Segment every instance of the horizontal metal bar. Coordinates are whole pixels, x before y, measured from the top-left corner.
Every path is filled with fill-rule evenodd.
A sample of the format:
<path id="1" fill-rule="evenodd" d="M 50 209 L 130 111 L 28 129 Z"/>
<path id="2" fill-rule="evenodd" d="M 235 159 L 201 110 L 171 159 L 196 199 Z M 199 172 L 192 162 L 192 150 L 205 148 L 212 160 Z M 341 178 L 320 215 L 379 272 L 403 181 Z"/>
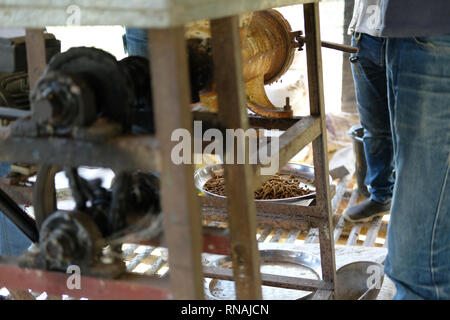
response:
<path id="1" fill-rule="evenodd" d="M 354 54 L 358 53 L 359 49 L 355 47 L 343 44 L 331 42 L 323 41 L 321 41 L 321 46 L 327 48 L 349 53 L 354 53 Z M 306 41 L 306 37 L 302 36 L 302 35 L 297 33 L 296 36 L 297 39 L 300 40 L 301 48 L 303 45 Z"/>
<path id="2" fill-rule="evenodd" d="M 71 274 L 24 268 L 18 266 L 5 264 L 0 264 L 0 287 L 5 287 L 9 289 L 30 289 L 37 292 L 45 292 L 49 294 L 61 295 L 66 294 L 71 297 L 76 298 L 86 298 L 98 300 L 108 299 L 109 300 L 151 300 L 166 300 L 172 298 L 168 278 L 158 279 L 152 277 L 127 273 L 117 279 L 112 280 L 104 278 L 99 278 L 89 277 L 81 275 L 80 289 L 72 290 L 68 289 L 67 282 L 68 278 Z"/>
<path id="3" fill-rule="evenodd" d="M 278 168 L 282 167 L 307 145 L 318 137 L 321 133 L 321 121 L 319 117 L 307 116 L 284 132 L 279 138 L 279 148 L 273 155 L 270 150 L 271 149 L 270 144 L 263 147 L 259 150 L 259 154 L 269 155 L 269 164 L 278 163 Z M 259 187 L 272 176 L 268 175 L 261 175 L 261 169 L 266 166 L 260 164 L 260 165 L 255 166 L 255 177 L 254 186 L 256 190 Z"/>
<path id="4" fill-rule="evenodd" d="M 333 296 L 333 290 L 327 289 L 320 289 L 315 292 L 311 300 L 328 300 L 332 298 Z"/>
<path id="5" fill-rule="evenodd" d="M 328 285 L 325 281 L 311 279 L 277 275 L 271 274 L 261 273 L 262 285 L 282 288 L 302 290 L 309 291 L 313 291 L 324 288 Z M 209 267 L 204 267 L 204 276 L 207 277 L 216 279 L 233 281 L 233 270 L 229 268 Z"/>
<path id="6" fill-rule="evenodd" d="M 31 115 L 31 111 L 27 110 L 22 110 L 13 108 L 5 107 L 0 107 L 0 118 L 9 120 L 13 120 Z"/>
<path id="7" fill-rule="evenodd" d="M 79 165 L 100 166 L 121 169 L 143 169 L 159 171 L 160 160 L 156 140 L 151 136 L 125 136 L 114 139 L 104 144 L 58 137 L 26 138 L 12 137 L 9 128 L 2 128 L 0 134 L 0 161 L 18 161 L 28 163 L 47 163 L 72 166 Z M 277 128 L 281 130 L 289 128 L 298 121 L 302 121 L 303 117 L 298 117 L 291 119 L 271 119 L 258 116 L 250 116 L 250 124 L 259 128 Z M 214 128 L 220 129 L 216 114 L 207 112 L 193 112 L 196 121 L 202 121 L 203 130 Z M 205 145 L 210 144 L 205 141 Z"/>
<path id="8" fill-rule="evenodd" d="M 35 220 L 28 216 L 25 211 L 21 209 L 13 199 L 6 193 L 0 189 L 0 209 L 6 217 L 10 219 L 32 242 L 37 242 L 39 239 L 39 233 L 36 224 Z"/>
<path id="9" fill-rule="evenodd" d="M 359 49 L 355 47 L 343 44 L 336 43 L 324 41 L 323 42 L 322 40 L 321 45 L 326 48 L 333 49 L 344 52 L 351 53 L 355 54 L 359 52 Z"/>
<path id="10" fill-rule="evenodd" d="M 254 128 L 269 129 L 273 129 L 286 130 L 295 125 L 298 121 L 302 121 L 305 117 L 281 118 L 269 118 L 257 115 L 248 115 L 249 126 Z M 204 130 L 208 129 L 213 128 L 221 129 L 219 122 L 217 113 L 207 112 L 203 112 L 195 111 L 192 112 L 194 121 L 201 121 L 203 125 Z"/>
<path id="11" fill-rule="evenodd" d="M 294 215 L 302 215 L 306 219 L 312 218 L 313 219 L 321 219 L 322 217 L 320 209 L 314 206 L 309 206 L 296 204 L 280 203 L 269 203 L 265 202 L 255 201 L 256 208 L 258 213 L 265 214 L 276 213 L 276 214 L 289 216 Z M 208 196 L 201 196 L 200 199 L 202 205 L 206 207 L 226 208 L 226 203 L 227 199 L 223 198 Z"/>
<path id="12" fill-rule="evenodd" d="M 0 27 L 31 27 L 64 26 L 69 24 L 94 25 L 122 25 L 130 27 L 149 28 L 165 28 L 177 26 L 199 20 L 225 17 L 249 12 L 290 5 L 313 2 L 318 2 L 319 0 L 232 0 L 225 1 L 221 0 L 200 1 L 184 0 L 161 0 L 157 1 L 137 0 L 124 2 L 115 0 L 89 1 L 77 1 L 73 2 L 40 0 L 24 0 L 18 1 L 0 0 Z M 78 6 L 69 4 L 80 4 Z"/>
<path id="13" fill-rule="evenodd" d="M 302 230 L 307 229 L 324 221 L 323 218 L 316 216 L 316 211 L 307 207 L 297 205 L 295 209 L 293 205 L 279 204 L 271 204 L 266 208 L 260 204 L 256 204 L 256 213 L 257 223 L 260 225 L 270 225 L 274 227 L 285 228 L 297 227 Z M 228 220 L 228 215 L 226 207 L 219 205 L 212 200 L 211 204 L 209 199 L 205 199 L 208 197 L 201 197 L 202 207 L 202 213 L 204 217 L 213 220 L 227 222 Z M 223 203 L 224 200 L 217 200 Z M 305 210 L 307 214 L 301 211 Z"/>
<path id="14" fill-rule="evenodd" d="M 32 205 L 32 194 L 33 188 L 28 186 L 16 185 L 5 183 L 0 179 L 0 189 L 2 190 L 11 197 L 11 199 L 15 201 L 17 204 L 22 205 Z"/>
<path id="15" fill-rule="evenodd" d="M 160 160 L 157 141 L 151 136 L 122 136 L 109 140 L 104 143 L 96 143 L 85 141 L 62 138 L 20 138 L 10 137 L 5 139 L 0 138 L 0 161 L 7 162 L 40 163 L 45 163 L 63 166 L 88 166 L 103 167 L 121 170 L 132 169 L 138 169 L 150 171 L 159 171 L 160 167 Z"/>

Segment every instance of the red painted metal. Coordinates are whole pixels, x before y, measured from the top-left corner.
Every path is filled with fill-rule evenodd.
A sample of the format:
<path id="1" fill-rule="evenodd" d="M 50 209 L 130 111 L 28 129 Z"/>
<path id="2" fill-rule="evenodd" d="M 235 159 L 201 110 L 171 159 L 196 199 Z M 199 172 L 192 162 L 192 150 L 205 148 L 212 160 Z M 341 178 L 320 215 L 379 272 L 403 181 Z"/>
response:
<path id="1" fill-rule="evenodd" d="M 71 274 L 60 273 L 33 269 L 22 268 L 17 266 L 0 264 L 0 288 L 4 287 L 12 289 L 30 289 L 37 292 L 46 292 L 47 294 L 60 295 L 65 294 L 74 298 L 86 298 L 94 300 L 165 300 L 172 299 L 168 278 L 158 279 L 151 277 L 132 274 L 127 274 L 118 279 L 113 279 L 96 278 L 85 276 L 81 276 L 81 282 L 80 289 L 68 289 L 67 282 Z"/>
<path id="2" fill-rule="evenodd" d="M 225 234 L 226 230 L 215 228 L 208 227 L 204 227 L 203 240 L 203 248 L 202 252 L 206 253 L 224 255 L 230 255 L 230 241 L 229 237 L 226 233 Z M 146 241 L 141 241 L 137 244 L 152 246 L 157 247 L 167 247 L 164 239 L 153 239 Z"/>
<path id="3" fill-rule="evenodd" d="M 203 243 L 204 243 L 203 252 L 207 253 L 225 255 L 230 255 L 230 240 L 228 236 L 212 234 L 204 234 Z"/>

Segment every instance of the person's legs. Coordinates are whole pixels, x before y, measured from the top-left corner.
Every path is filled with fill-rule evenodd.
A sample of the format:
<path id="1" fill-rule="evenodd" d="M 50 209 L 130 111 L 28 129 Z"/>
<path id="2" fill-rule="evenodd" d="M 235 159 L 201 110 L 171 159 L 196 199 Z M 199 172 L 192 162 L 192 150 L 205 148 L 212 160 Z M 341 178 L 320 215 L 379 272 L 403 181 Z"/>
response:
<path id="1" fill-rule="evenodd" d="M 26 251 L 31 244 L 31 241 L 0 211 L 0 255 L 13 255 L 15 256 L 20 255 Z M 6 175 L 9 171 L 10 167 L 10 163 L 0 163 L 0 176 Z"/>
<path id="2" fill-rule="evenodd" d="M 396 176 L 388 233 L 388 254 L 385 266 L 386 274 L 395 282 L 397 289 L 395 299 L 450 299 L 450 185 L 449 176 L 450 154 L 450 35 L 437 37 L 414 39 L 388 39 L 386 56 L 389 93 L 389 104 L 392 122 Z"/>
<path id="3" fill-rule="evenodd" d="M 148 57 L 149 56 L 148 51 L 148 39 L 147 30 L 145 29 L 126 28 L 126 48 L 129 55 L 134 56 L 139 56 Z"/>
<path id="4" fill-rule="evenodd" d="M 385 39 L 357 33 L 352 37 L 352 45 L 358 47 L 359 52 L 351 57 L 351 65 L 355 85 L 357 105 L 361 124 L 364 129 L 363 141 L 367 166 L 367 171 L 365 183 L 369 186 L 370 200 L 352 208 L 346 212 L 346 218 L 352 221 L 371 219 L 378 214 L 388 213 L 394 184 L 393 171 L 393 149 L 387 95 L 385 56 Z"/>
<path id="5" fill-rule="evenodd" d="M 31 245 L 31 241 L 0 211 L 0 255 L 18 256 L 24 253 Z"/>

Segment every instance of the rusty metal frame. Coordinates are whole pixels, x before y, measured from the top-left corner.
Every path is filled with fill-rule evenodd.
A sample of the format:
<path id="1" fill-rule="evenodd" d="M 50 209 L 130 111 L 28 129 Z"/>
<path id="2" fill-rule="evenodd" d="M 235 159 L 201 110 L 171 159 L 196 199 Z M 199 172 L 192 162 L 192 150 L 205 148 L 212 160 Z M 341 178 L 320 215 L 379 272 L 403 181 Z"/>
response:
<path id="1" fill-rule="evenodd" d="M 219 104 L 219 116 L 190 113 L 188 107 L 189 89 L 183 27 L 148 30 L 152 45 L 150 49 L 153 79 L 159 79 L 153 83 L 157 124 L 163 124 L 158 127 L 156 137 L 120 137 L 108 143 L 75 142 L 65 139 L 44 139 L 16 138 L 0 139 L 1 161 L 15 160 L 61 164 L 105 166 L 122 169 L 136 168 L 162 171 L 162 202 L 164 217 L 165 237 L 161 243 L 169 249 L 170 281 L 148 279 L 126 274 L 123 279 L 113 280 L 82 277 L 87 285 L 80 296 L 96 299 L 126 298 L 203 299 L 203 275 L 235 280 L 238 299 L 261 299 L 261 284 L 291 286 L 289 277 L 272 277 L 260 274 L 258 249 L 256 239 L 256 225 L 258 221 L 289 221 L 299 228 L 309 223 L 319 229 L 323 281 L 316 282 L 297 277 L 292 286 L 315 291 L 315 299 L 330 299 L 333 295 L 336 278 L 329 182 L 320 40 L 319 3 L 304 3 L 305 36 L 311 116 L 286 120 L 267 120 L 248 116 L 245 106 L 237 15 L 211 21 L 214 46 L 215 71 Z M 249 165 L 226 165 L 225 177 L 231 187 L 227 191 L 229 201 L 214 203 L 197 199 L 193 181 L 193 169 L 191 165 L 175 166 L 170 159 L 171 144 L 167 143 L 173 130 L 179 128 L 191 129 L 193 118 L 205 117 L 220 128 L 246 128 L 250 125 L 265 128 L 277 127 L 286 131 L 278 154 L 281 166 L 308 143 L 312 141 L 315 169 L 316 205 L 312 207 L 289 205 L 255 205 L 252 192 L 255 185 L 264 181 L 264 177 L 258 176 L 256 168 Z M 46 271 L 23 269 L 0 260 L 0 284 L 16 288 L 30 288 L 51 293 L 66 293 L 66 275 Z M 28 30 L 27 44 L 31 82 L 43 69 L 42 58 L 46 54 L 36 30 Z M 202 269 L 201 252 L 231 254 L 233 261 L 233 271 Z M 201 227 L 201 218 L 208 210 L 229 221 L 229 233 Z M 86 150 L 86 155 L 76 151 Z M 0 137 L 7 134 L 0 131 Z M 172 201 L 175 194 L 178 201 Z"/>
<path id="2" fill-rule="evenodd" d="M 262 299 L 261 279 L 258 248 L 256 240 L 256 212 L 253 197 L 253 172 L 250 164 L 246 161 L 243 165 L 224 164 L 225 172 L 224 176 L 227 183 L 226 193 L 227 197 L 226 205 L 228 210 L 228 217 L 231 241 L 231 255 L 233 263 L 233 270 L 237 299 Z M 241 43 L 239 29 L 239 16 L 231 16 L 233 17 L 211 20 L 211 28 L 215 79 L 219 108 L 219 120 L 222 128 L 248 130 L 248 123 L 245 91 L 242 70 Z M 231 152 L 236 156 L 235 150 L 226 150 L 227 154 Z M 225 64 L 229 68 L 222 68 Z M 249 150 L 247 145 L 245 150 Z M 236 159 L 233 163 L 237 163 Z"/>
<path id="3" fill-rule="evenodd" d="M 305 223 L 311 223 L 317 228 L 319 233 L 323 283 L 312 288 L 308 279 L 296 279 L 297 288 L 308 288 L 315 291 L 313 299 L 329 299 L 333 296 L 336 280 L 336 274 L 332 216 L 328 166 L 326 128 L 324 102 L 319 13 L 319 3 L 304 4 L 306 54 L 307 58 L 308 82 L 311 116 L 302 118 L 290 126 L 280 138 L 280 144 L 278 152 L 271 156 L 278 157 L 280 166 L 286 163 L 308 143 L 312 142 L 315 173 L 315 186 L 317 191 L 316 205 L 312 207 L 307 207 L 299 205 L 260 204 L 255 214 L 253 207 L 245 206 L 234 208 L 229 206 L 226 213 L 224 201 L 206 199 L 202 200 L 204 211 L 210 220 L 225 221 L 228 216 L 231 231 L 234 229 L 232 222 L 233 213 L 240 215 L 241 221 L 245 221 L 243 217 L 256 216 L 260 223 L 282 226 L 287 221 L 291 226 L 300 227 Z M 238 178 L 225 176 L 227 183 L 236 194 L 244 192 L 242 185 L 247 185 L 250 174 L 243 174 Z M 259 168 L 255 166 L 252 184 L 255 188 L 267 180 L 267 176 L 258 175 Z M 231 279 L 230 275 L 221 270 L 216 270 L 216 275 L 212 269 L 208 274 L 223 279 Z M 242 225 L 234 232 L 247 232 L 248 228 L 252 229 L 251 222 L 246 225 Z M 237 268 L 233 258 L 234 279 L 236 282 Z M 264 274 L 263 284 L 271 283 L 268 277 Z M 236 198 L 227 192 L 227 198 L 234 202 Z M 247 244 L 246 252 L 253 250 L 252 244 Z M 279 278 L 279 286 L 285 285 L 283 279 Z M 246 123 L 246 115 L 240 115 L 245 119 L 239 121 Z M 236 284 L 237 295 L 240 290 Z M 223 122 L 221 127 L 227 127 Z M 249 298 L 259 298 L 255 295 Z M 233 33 L 231 29 L 227 33 Z M 245 258 L 241 263 L 245 264 Z"/>
<path id="4" fill-rule="evenodd" d="M 46 292 L 49 294 L 66 294 L 74 298 L 88 298 L 98 300 L 108 299 L 109 300 L 165 300 L 173 298 L 168 281 L 170 279 L 159 279 L 152 277 L 133 274 L 126 274 L 120 278 L 114 280 L 82 276 L 80 282 L 80 289 L 69 289 L 67 283 L 71 274 L 23 268 L 3 262 L 0 265 L 0 275 L 8 275 L 1 278 L 0 285 L 12 289 L 30 289 L 37 292 Z"/>
<path id="5" fill-rule="evenodd" d="M 105 167 L 121 170 L 134 169 L 150 170 L 155 170 L 159 171 L 161 166 L 160 155 L 158 147 L 159 143 L 153 136 L 141 136 L 137 137 L 125 136 L 121 136 L 104 143 L 98 143 L 60 138 L 21 138 L 11 137 L 7 139 L 0 139 L 0 161 L 5 162 L 40 163 L 45 163 L 63 166 L 78 166 L 83 165 Z M 83 153 L 78 151 L 83 149 Z"/>
<path id="6" fill-rule="evenodd" d="M 308 83 L 311 115 L 320 117 L 321 121 L 321 135 L 313 141 L 313 152 L 315 172 L 315 180 L 317 196 L 316 198 L 317 206 L 322 209 L 322 213 L 324 221 L 318 225 L 319 231 L 320 246 L 322 269 L 322 279 L 332 285 L 332 291 L 336 286 L 336 273 L 333 230 L 329 181 L 326 127 L 324 99 L 322 63 L 320 33 L 319 3 L 304 4 L 305 29 L 308 78 Z M 316 292 L 316 297 L 324 294 L 320 292 Z"/>
<path id="7" fill-rule="evenodd" d="M 173 293 L 175 299 L 203 299 L 203 293 L 201 255 L 201 216 L 193 176 L 194 168 L 192 164 L 176 165 L 171 158 L 171 150 L 176 142 L 170 140 L 174 130 L 181 128 L 191 129 L 192 117 L 189 106 L 190 93 L 187 60 L 187 55 L 184 37 L 184 27 L 148 31 L 151 72 L 153 81 L 152 85 L 155 109 L 156 134 L 158 139 L 162 160 L 161 186 L 162 208 L 164 216 L 165 234 L 172 235 L 167 237 L 171 270 L 171 282 Z"/>
<path id="8" fill-rule="evenodd" d="M 44 29 L 26 29 L 26 36 L 27 58 L 29 81 L 30 87 L 34 86 L 44 71 L 46 66 L 46 54 L 44 33 Z M 28 49 L 33 48 L 32 51 Z"/>

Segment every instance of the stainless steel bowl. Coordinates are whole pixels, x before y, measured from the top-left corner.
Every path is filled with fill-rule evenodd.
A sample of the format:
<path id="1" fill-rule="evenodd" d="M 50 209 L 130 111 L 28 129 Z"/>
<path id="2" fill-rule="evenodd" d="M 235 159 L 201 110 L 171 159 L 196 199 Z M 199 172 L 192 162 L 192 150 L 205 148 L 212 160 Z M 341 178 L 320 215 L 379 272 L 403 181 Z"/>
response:
<path id="1" fill-rule="evenodd" d="M 314 168 L 310 166 L 299 164 L 288 163 L 278 172 L 281 174 L 292 174 L 300 178 L 303 182 L 300 183 L 300 187 L 307 188 L 313 191 L 308 194 L 296 197 L 287 198 L 281 199 L 271 199 L 267 200 L 255 199 L 255 201 L 260 202 L 295 202 L 300 200 L 309 199 L 315 197 L 315 188 L 313 184 L 314 180 Z M 218 164 L 214 165 L 209 165 L 198 169 L 194 174 L 194 179 L 196 187 L 203 193 L 206 195 L 215 197 L 226 198 L 225 196 L 218 195 L 207 191 L 203 188 L 205 184 L 211 177 L 211 170 L 217 171 L 223 168 L 223 164 Z"/>
<path id="2" fill-rule="evenodd" d="M 335 299 L 340 300 L 376 300 L 381 288 L 384 278 L 384 266 L 378 263 L 370 261 L 359 261 L 347 264 L 338 269 L 336 273 L 337 281 L 337 285 L 335 295 Z"/>
<path id="3" fill-rule="evenodd" d="M 304 268 L 308 270 L 310 274 L 314 276 L 316 280 L 321 280 L 321 262 L 319 257 L 299 251 L 275 249 L 269 249 L 265 250 L 260 250 L 261 264 L 280 263 L 286 263 L 296 265 Z M 272 287 L 273 290 L 277 290 L 272 297 L 268 297 L 271 299 L 280 299 L 279 293 L 289 299 L 309 299 L 313 294 L 313 292 L 308 292 L 299 290 L 279 288 Z M 205 295 L 210 299 L 217 300 L 221 299 L 214 294 L 216 288 L 226 283 L 228 283 L 230 287 L 231 281 L 212 279 L 205 282 Z M 214 261 L 209 265 L 217 267 L 231 267 L 231 257 L 224 257 Z M 232 295 L 234 292 L 228 292 L 227 295 Z M 225 295 L 224 299 L 230 298 Z M 263 287 L 263 294 L 264 292 L 264 286 Z"/>

